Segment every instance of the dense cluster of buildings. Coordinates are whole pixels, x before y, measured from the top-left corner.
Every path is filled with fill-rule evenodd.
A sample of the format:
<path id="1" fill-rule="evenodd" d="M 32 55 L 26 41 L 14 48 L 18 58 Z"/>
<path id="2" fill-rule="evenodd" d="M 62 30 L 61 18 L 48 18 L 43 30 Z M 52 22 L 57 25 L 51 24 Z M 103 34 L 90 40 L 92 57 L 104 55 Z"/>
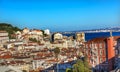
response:
<path id="1" fill-rule="evenodd" d="M 15 39 L 9 39 L 8 34 L 8 33 L 4 31 L 0 31 L 0 71 L 2 70 L 3 72 L 7 71 L 20 72 L 26 71 L 27 72 L 32 72 L 36 71 L 41 72 L 39 71 L 53 72 L 58 68 L 62 70 L 62 69 L 64 70 L 67 68 L 72 68 L 72 66 L 80 55 L 80 53 L 82 53 L 81 56 L 86 56 L 88 57 L 88 61 L 90 65 L 94 72 L 102 72 L 104 71 L 109 72 L 117 68 L 119 69 L 119 65 L 120 61 L 119 57 L 120 53 L 120 36 L 112 36 L 112 34 L 108 37 L 101 37 L 92 39 L 88 41 L 85 40 L 85 34 L 83 33 L 76 33 L 75 37 L 71 36 L 65 36 L 60 33 L 55 33 L 51 35 L 49 30 L 48 29 L 44 30 L 45 31 L 35 29 L 31 30 L 30 30 L 27 28 L 26 28 L 21 31 L 17 31 L 16 33 L 12 35 Z M 56 48 L 59 47 L 60 51 L 58 58 L 55 57 L 54 48 Z"/>

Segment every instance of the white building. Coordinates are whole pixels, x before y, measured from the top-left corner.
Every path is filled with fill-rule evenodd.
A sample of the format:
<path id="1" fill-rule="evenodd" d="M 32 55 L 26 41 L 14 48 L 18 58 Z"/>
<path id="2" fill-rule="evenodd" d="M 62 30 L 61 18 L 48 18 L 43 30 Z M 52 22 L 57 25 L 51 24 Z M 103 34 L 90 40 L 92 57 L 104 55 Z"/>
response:
<path id="1" fill-rule="evenodd" d="M 50 35 L 50 31 L 51 30 L 48 29 L 44 30 L 44 34 Z"/>
<path id="2" fill-rule="evenodd" d="M 60 33 L 55 33 L 54 36 L 54 40 L 61 39 L 63 38 L 63 35 Z"/>
<path id="3" fill-rule="evenodd" d="M 23 45 L 23 41 L 18 41 L 10 40 L 10 41 L 2 45 L 7 49 L 14 47 L 15 45 L 19 45 L 17 46 L 22 45 Z"/>
<path id="4" fill-rule="evenodd" d="M 32 63 L 33 69 L 36 69 L 40 67 L 44 68 L 44 65 L 43 65 L 45 61 L 43 58 L 43 60 L 41 59 L 34 59 Z"/>
<path id="5" fill-rule="evenodd" d="M 0 43 L 4 43 L 8 41 L 9 40 L 8 33 L 5 31 L 0 31 Z"/>
<path id="6" fill-rule="evenodd" d="M 19 39 L 22 37 L 22 33 L 19 31 L 18 31 L 14 34 L 16 34 L 16 38 Z"/>

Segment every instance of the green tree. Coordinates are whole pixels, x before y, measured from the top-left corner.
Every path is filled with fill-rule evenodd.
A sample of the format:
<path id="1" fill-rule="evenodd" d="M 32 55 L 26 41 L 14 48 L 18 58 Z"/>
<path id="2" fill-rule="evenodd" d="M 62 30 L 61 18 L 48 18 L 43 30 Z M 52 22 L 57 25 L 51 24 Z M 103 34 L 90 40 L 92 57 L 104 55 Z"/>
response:
<path id="1" fill-rule="evenodd" d="M 60 50 L 57 46 L 54 50 L 55 57 L 57 58 L 58 61 L 58 54 L 59 56 Z M 56 68 L 57 66 L 57 72 L 58 72 L 58 62 L 57 63 Z"/>
<path id="2" fill-rule="evenodd" d="M 10 36 L 15 33 L 17 31 L 21 31 L 21 29 L 17 27 L 12 26 L 11 24 L 5 23 L 0 23 L 0 30 L 4 30 L 4 31 L 8 32 L 10 40 L 12 38 L 14 37 Z"/>
<path id="3" fill-rule="evenodd" d="M 73 72 L 91 72 L 89 64 L 87 60 L 87 57 L 82 58 L 84 59 L 78 59 L 77 61 L 73 66 Z"/>
<path id="4" fill-rule="evenodd" d="M 57 47 L 54 49 L 55 56 L 57 59 L 60 52 L 60 49 Z"/>
<path id="5" fill-rule="evenodd" d="M 29 38 L 30 41 L 37 42 L 37 39 L 35 38 Z"/>
<path id="6" fill-rule="evenodd" d="M 73 65 L 73 72 L 84 72 L 84 64 L 82 60 L 77 60 L 76 64 Z"/>
<path id="7" fill-rule="evenodd" d="M 87 60 L 88 60 L 86 56 L 83 58 L 84 68 L 85 72 L 90 72 L 91 70 L 90 71 L 90 66 Z"/>
<path id="8" fill-rule="evenodd" d="M 67 67 L 66 72 L 72 72 L 72 69 L 68 68 Z"/>
<path id="9" fill-rule="evenodd" d="M 22 70 L 22 72 L 28 72 L 26 70 Z"/>
<path id="10" fill-rule="evenodd" d="M 73 67 L 73 72 L 78 72 L 77 64 L 74 64 Z"/>

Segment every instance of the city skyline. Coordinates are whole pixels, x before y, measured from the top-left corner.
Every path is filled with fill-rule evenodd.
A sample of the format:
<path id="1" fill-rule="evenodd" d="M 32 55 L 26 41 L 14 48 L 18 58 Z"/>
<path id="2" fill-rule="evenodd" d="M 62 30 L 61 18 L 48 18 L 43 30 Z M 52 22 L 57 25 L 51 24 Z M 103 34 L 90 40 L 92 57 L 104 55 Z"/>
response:
<path id="1" fill-rule="evenodd" d="M 0 22 L 8 23 L 12 24 L 21 28 L 27 27 L 33 29 L 31 28 L 44 29 L 49 29 L 52 31 L 66 31 L 81 30 L 90 29 L 103 28 L 115 26 L 119 26 L 119 6 L 120 8 L 119 1 L 117 0 L 109 0 L 99 1 L 101 0 L 94 1 L 90 0 L 92 1 L 87 0 L 83 1 L 47 1 L 48 0 L 44 1 L 32 0 L 31 1 L 25 0 L 16 0 L 18 1 L 12 0 L 1 0 L 0 3 L 0 14 L 1 14 L 0 18 Z"/>

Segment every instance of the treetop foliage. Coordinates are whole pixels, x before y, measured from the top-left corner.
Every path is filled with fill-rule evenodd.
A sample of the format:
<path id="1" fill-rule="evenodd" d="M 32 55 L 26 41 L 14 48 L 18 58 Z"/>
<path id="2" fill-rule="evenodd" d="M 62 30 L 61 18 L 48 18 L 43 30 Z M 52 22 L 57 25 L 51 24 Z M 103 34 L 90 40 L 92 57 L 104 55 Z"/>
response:
<path id="1" fill-rule="evenodd" d="M 12 26 L 11 24 L 5 23 L 0 23 L 0 30 L 2 30 L 3 32 L 3 30 L 8 32 L 9 34 L 9 35 L 10 39 L 12 37 L 10 35 L 13 34 L 15 33 L 13 32 L 20 31 L 21 31 L 21 29 L 17 27 Z"/>

